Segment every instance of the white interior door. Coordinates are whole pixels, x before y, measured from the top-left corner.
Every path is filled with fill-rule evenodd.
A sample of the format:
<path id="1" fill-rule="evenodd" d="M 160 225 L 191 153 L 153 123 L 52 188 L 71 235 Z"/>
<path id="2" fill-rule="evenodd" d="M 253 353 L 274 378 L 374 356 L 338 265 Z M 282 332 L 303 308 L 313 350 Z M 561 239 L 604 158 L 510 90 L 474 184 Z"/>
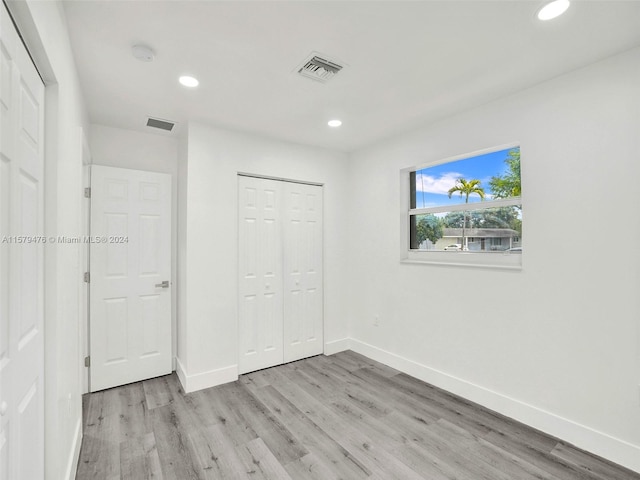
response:
<path id="1" fill-rule="evenodd" d="M 22 44 L 3 4 L 0 9 L 0 269 L 0 479 L 44 479 L 44 401 L 43 272 L 43 164 L 44 86 L 26 50 Z"/>
<path id="2" fill-rule="evenodd" d="M 285 212 L 284 231 L 285 247 L 284 267 L 284 361 L 288 362 L 323 353 L 323 304 L 322 251 L 323 247 L 322 208 L 323 204 L 322 187 L 318 186 L 287 182 L 284 186 L 285 193 L 284 206 Z"/>
<path id="3" fill-rule="evenodd" d="M 166 374 L 172 371 L 171 344 L 171 175 L 165 174 L 93 165 L 91 169 L 91 237 L 93 242 L 90 247 L 90 390 L 94 391 Z"/>
<path id="4" fill-rule="evenodd" d="M 239 208 L 240 212 L 239 233 L 239 344 L 240 349 L 239 362 L 239 370 L 241 374 L 283 363 L 283 333 L 282 272 L 281 213 L 282 183 L 271 180 L 239 176 Z"/>

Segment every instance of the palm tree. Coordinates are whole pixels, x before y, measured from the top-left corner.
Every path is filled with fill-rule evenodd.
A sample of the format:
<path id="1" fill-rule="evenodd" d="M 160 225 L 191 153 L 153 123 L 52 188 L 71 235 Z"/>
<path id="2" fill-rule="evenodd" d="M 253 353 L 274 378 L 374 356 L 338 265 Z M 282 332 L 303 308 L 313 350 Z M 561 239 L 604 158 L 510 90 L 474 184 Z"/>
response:
<path id="1" fill-rule="evenodd" d="M 459 192 L 461 197 L 465 195 L 465 203 L 468 203 L 470 194 L 477 194 L 483 201 L 485 197 L 485 190 L 479 185 L 482 183 L 477 178 L 469 181 L 463 178 L 459 178 L 455 186 L 448 190 L 448 195 L 450 199 L 454 193 Z M 466 210 L 463 214 L 462 241 L 462 246 L 463 252 L 466 248 L 465 242 L 465 233 L 467 213 Z"/>

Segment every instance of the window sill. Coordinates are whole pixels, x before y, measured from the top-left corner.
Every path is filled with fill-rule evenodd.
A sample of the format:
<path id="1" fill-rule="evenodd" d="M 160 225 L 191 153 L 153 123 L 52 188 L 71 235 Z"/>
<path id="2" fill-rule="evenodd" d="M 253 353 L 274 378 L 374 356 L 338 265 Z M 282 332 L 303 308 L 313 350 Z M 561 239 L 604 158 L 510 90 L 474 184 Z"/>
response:
<path id="1" fill-rule="evenodd" d="M 426 252 L 405 252 L 400 261 L 405 264 L 420 264 L 462 267 L 483 268 L 517 271 L 522 270 L 522 254 L 486 253 L 456 252 Z"/>

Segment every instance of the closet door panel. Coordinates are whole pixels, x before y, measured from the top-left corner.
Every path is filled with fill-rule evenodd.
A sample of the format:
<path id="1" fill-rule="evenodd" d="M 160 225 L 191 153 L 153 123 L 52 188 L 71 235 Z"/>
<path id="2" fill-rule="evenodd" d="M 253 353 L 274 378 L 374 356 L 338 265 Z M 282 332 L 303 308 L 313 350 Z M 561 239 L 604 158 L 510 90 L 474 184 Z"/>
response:
<path id="1" fill-rule="evenodd" d="M 322 253 L 323 237 L 322 220 L 323 216 L 322 209 L 323 204 L 322 187 L 318 186 L 293 183 L 284 183 L 284 220 L 283 224 L 284 252 L 284 363 L 323 353 L 323 302 Z"/>
<path id="2" fill-rule="evenodd" d="M 283 348 L 282 243 L 281 204 L 283 183 L 271 180 L 239 176 L 239 348 L 239 370 L 241 374 L 283 363 Z"/>

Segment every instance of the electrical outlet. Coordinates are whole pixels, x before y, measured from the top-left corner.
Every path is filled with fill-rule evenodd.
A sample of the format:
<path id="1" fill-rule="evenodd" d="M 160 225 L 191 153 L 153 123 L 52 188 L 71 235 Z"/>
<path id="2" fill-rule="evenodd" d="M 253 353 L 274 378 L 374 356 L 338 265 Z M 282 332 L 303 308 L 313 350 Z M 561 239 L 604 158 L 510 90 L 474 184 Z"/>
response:
<path id="1" fill-rule="evenodd" d="M 379 315 L 374 315 L 374 320 L 373 325 L 376 327 L 380 326 L 379 325 Z"/>

